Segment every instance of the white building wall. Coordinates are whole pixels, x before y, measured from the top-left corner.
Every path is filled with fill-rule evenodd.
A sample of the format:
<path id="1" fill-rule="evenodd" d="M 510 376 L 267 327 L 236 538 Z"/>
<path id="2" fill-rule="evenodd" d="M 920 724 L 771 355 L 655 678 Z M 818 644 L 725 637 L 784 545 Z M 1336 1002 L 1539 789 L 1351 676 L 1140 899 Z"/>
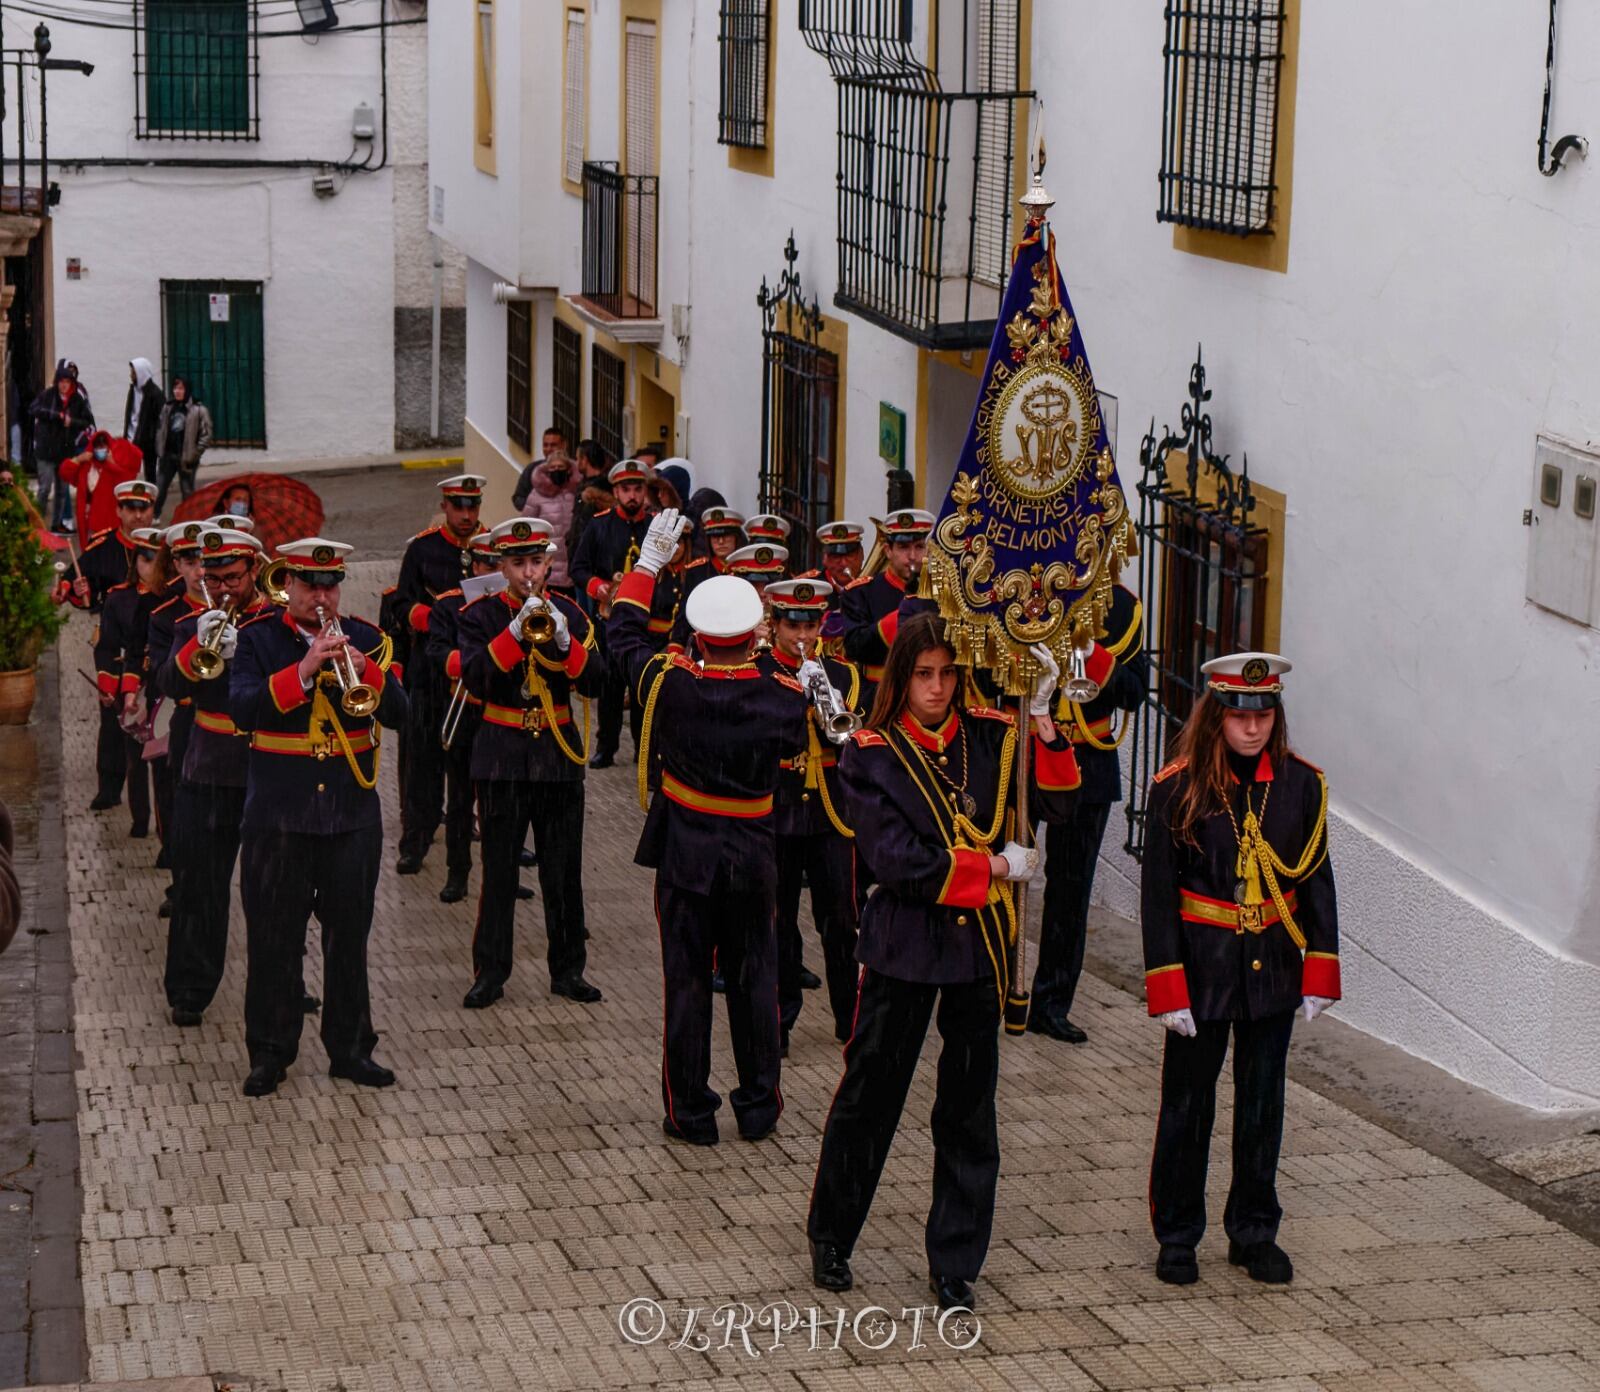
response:
<path id="1" fill-rule="evenodd" d="M 1600 758 L 1582 734 L 1596 723 L 1595 635 L 1527 605 L 1523 596 L 1533 439 L 1542 430 L 1582 440 L 1600 436 L 1592 365 L 1600 354 L 1600 270 L 1587 253 L 1600 212 L 1600 173 L 1580 164 L 1544 180 L 1532 161 L 1546 28 L 1528 7 L 1481 7 L 1451 17 L 1364 0 L 1303 8 L 1287 274 L 1179 252 L 1155 212 L 1162 73 L 1160 13 L 1114 0 L 1035 0 L 1031 74 L 1048 110 L 1049 172 L 1061 258 L 1101 389 L 1118 397 L 1122 480 L 1131 488 L 1145 424 L 1176 423 L 1196 342 L 1204 342 L 1218 446 L 1287 498 L 1281 643 L 1296 664 L 1291 697 L 1295 743 L 1330 772 L 1345 946 L 1346 1018 L 1511 1098 L 1546 1107 L 1600 1099 L 1600 1060 L 1583 1023 L 1600 1015 Z M 662 7 L 662 307 L 691 306 L 690 339 L 663 338 L 661 356 L 680 366 L 696 476 L 747 509 L 756 502 L 762 329 L 754 292 L 783 271 L 782 246 L 793 228 L 806 288 L 848 332 L 844 511 L 861 519 L 882 507 L 877 403 L 906 410 L 908 461 L 926 444 L 929 479 L 948 478 L 962 383 L 951 366 L 927 365 L 926 442 L 918 442 L 918 350 L 835 309 L 835 93 L 825 65 L 797 33 L 798 0 L 776 0 L 772 178 L 734 171 L 716 140 L 717 4 L 702 0 Z M 526 186 L 515 192 L 521 265 L 501 251 L 487 201 L 447 214 L 448 234 L 505 274 L 556 265 L 562 295 L 577 292 L 580 205 L 524 152 Z M 615 158 L 621 23 L 616 0 L 590 4 L 589 157 Z M 503 308 L 470 333 L 474 416 L 503 447 Z M 1564 14 L 1555 127 L 1572 129 L 1600 42 L 1600 15 Z M 560 7 L 525 9 L 519 91 L 560 92 Z M 454 145 L 448 199 L 470 186 L 470 100 L 457 99 L 433 127 L 436 180 L 442 137 Z M 1136 911 L 1136 870 L 1108 850 L 1101 897 Z M 521 127 L 557 155 L 560 110 Z M 433 76 L 470 91 L 435 41 Z"/>

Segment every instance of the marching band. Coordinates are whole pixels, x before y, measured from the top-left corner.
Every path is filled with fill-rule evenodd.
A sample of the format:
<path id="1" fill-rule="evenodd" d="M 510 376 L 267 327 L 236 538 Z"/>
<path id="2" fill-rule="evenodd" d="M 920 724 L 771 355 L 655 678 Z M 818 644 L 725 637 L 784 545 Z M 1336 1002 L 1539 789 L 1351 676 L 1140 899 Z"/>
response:
<path id="1" fill-rule="evenodd" d="M 377 782 L 387 731 L 400 747 L 399 874 L 416 873 L 443 820 L 449 904 L 465 899 L 476 821 L 482 870 L 464 1009 L 491 1008 L 509 989 L 525 838 L 534 841 L 551 994 L 594 1007 L 583 883 L 586 772 L 614 763 L 628 705 L 645 818 L 635 860 L 653 871 L 664 989 L 660 1124 L 671 1140 L 714 1146 L 721 1099 L 710 1085 L 714 975 L 723 983 L 737 1082 L 729 1100 L 739 1136 L 754 1143 L 773 1135 L 784 1107 L 780 1076 L 807 985 L 823 985 L 844 1072 L 826 1122 L 807 1224 L 817 1285 L 842 1291 L 931 1022 L 940 1030 L 927 1271 L 941 1307 L 971 1307 L 990 1236 L 1000 1161 L 996 1104 L 1001 1025 L 1017 998 L 1018 887 L 1040 864 L 1032 822 L 1042 822 L 1046 889 L 1031 1030 L 1070 1043 L 1086 1037 L 1070 1020 L 1098 848 L 1120 787 L 1117 725 L 1148 687 L 1139 600 L 1118 586 L 1102 629 L 1066 674 L 1039 648 L 1034 689 L 1005 710 L 962 681 L 953 646 L 921 583 L 935 516 L 904 508 L 879 521 L 870 557 L 860 523 L 830 520 L 815 531 L 821 569 L 789 576 L 791 522 L 712 506 L 692 526 L 637 458 L 609 470 L 614 507 L 593 517 L 569 561 L 575 594 L 548 583 L 559 537 L 537 516 L 479 526 L 484 478 L 463 473 L 439 485 L 444 519 L 410 541 L 380 629 L 340 605 L 350 545 L 315 536 L 278 546 L 272 566 L 250 531 L 212 521 L 148 530 L 148 484 L 118 486 L 119 526 L 86 548 L 70 602 L 100 609 L 95 682 L 102 710 L 97 807 L 113 805 L 140 753 L 128 730 L 168 706 L 166 759 L 154 762 L 156 820 L 173 880 L 164 989 L 175 1026 L 199 1026 L 223 978 L 234 865 L 245 919 L 247 1096 L 274 1093 L 296 1059 L 305 1018 L 317 1010 L 302 971 L 309 919 L 321 924 L 324 975 L 320 1030 L 331 1076 L 372 1088 L 397 1081 L 380 1061 L 366 958 L 385 838 Z M 1243 653 L 1207 666 L 1205 690 L 1151 801 L 1143 886 L 1148 1008 L 1168 1030 L 1151 1197 L 1162 1281 L 1194 1280 L 1217 1076 L 1232 1039 L 1239 1096 L 1227 1227 L 1231 1257 L 1261 1281 L 1289 1280 L 1274 1186 L 1291 1020 L 1338 999 L 1337 917 L 1326 843 L 1326 782 L 1289 749 L 1281 706 L 1283 659 Z M 807 981 L 798 908 L 808 889 L 825 974 Z M 150 816 L 142 779 L 128 785 L 136 836 Z M 1027 825 L 1018 825 L 1017 780 L 1029 790 Z"/>

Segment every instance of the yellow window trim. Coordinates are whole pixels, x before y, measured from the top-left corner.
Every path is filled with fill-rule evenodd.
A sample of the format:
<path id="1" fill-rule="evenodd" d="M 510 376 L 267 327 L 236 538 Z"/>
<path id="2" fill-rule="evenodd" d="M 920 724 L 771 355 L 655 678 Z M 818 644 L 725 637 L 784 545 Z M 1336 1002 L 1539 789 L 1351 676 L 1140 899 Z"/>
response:
<path id="1" fill-rule="evenodd" d="M 739 172 L 770 178 L 775 176 L 776 133 L 775 128 L 775 89 L 777 73 L 777 44 L 780 27 L 776 16 L 779 0 L 772 0 L 768 7 L 767 68 L 765 89 L 766 107 L 765 116 L 766 142 L 764 147 L 756 148 L 727 145 L 728 167 Z"/>
<path id="2" fill-rule="evenodd" d="M 566 35 L 567 16 L 572 12 L 583 13 L 585 25 L 583 88 L 583 159 L 588 159 L 589 113 L 593 15 L 589 7 L 589 0 L 568 0 L 561 12 L 562 30 L 560 38 L 562 57 L 562 112 L 560 158 L 558 165 L 560 183 L 566 192 L 581 197 L 583 190 L 581 181 L 573 181 L 565 177 L 566 119 L 567 52 Z"/>

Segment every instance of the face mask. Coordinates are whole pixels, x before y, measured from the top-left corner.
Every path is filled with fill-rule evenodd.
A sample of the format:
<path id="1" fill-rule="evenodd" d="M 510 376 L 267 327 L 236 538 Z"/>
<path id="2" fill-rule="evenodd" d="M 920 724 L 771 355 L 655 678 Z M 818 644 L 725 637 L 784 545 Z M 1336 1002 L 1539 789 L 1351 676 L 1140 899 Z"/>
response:
<path id="1" fill-rule="evenodd" d="M 553 481 L 559 484 L 565 482 L 569 474 L 569 470 L 565 468 L 557 469 L 552 468 L 547 470 L 548 477 Z"/>
<path id="2" fill-rule="evenodd" d="M 93 452 L 93 457 L 96 461 L 103 462 L 108 458 L 109 450 L 102 448 L 96 448 Z"/>
<path id="3" fill-rule="evenodd" d="M 243 501 L 234 501 L 229 503 L 228 510 L 229 515 L 240 517 L 248 516 L 249 512 L 249 505 Z"/>

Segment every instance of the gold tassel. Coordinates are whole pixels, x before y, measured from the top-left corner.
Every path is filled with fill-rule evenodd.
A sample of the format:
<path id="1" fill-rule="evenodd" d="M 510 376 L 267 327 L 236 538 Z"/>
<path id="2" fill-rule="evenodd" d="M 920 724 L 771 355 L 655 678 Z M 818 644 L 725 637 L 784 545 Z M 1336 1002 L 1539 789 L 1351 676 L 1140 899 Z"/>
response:
<path id="1" fill-rule="evenodd" d="M 1260 833 L 1256 814 L 1252 810 L 1246 814 L 1236 872 L 1237 876 L 1244 884 L 1243 905 L 1248 906 L 1259 906 L 1264 902 L 1257 851 L 1257 843 Z"/>

